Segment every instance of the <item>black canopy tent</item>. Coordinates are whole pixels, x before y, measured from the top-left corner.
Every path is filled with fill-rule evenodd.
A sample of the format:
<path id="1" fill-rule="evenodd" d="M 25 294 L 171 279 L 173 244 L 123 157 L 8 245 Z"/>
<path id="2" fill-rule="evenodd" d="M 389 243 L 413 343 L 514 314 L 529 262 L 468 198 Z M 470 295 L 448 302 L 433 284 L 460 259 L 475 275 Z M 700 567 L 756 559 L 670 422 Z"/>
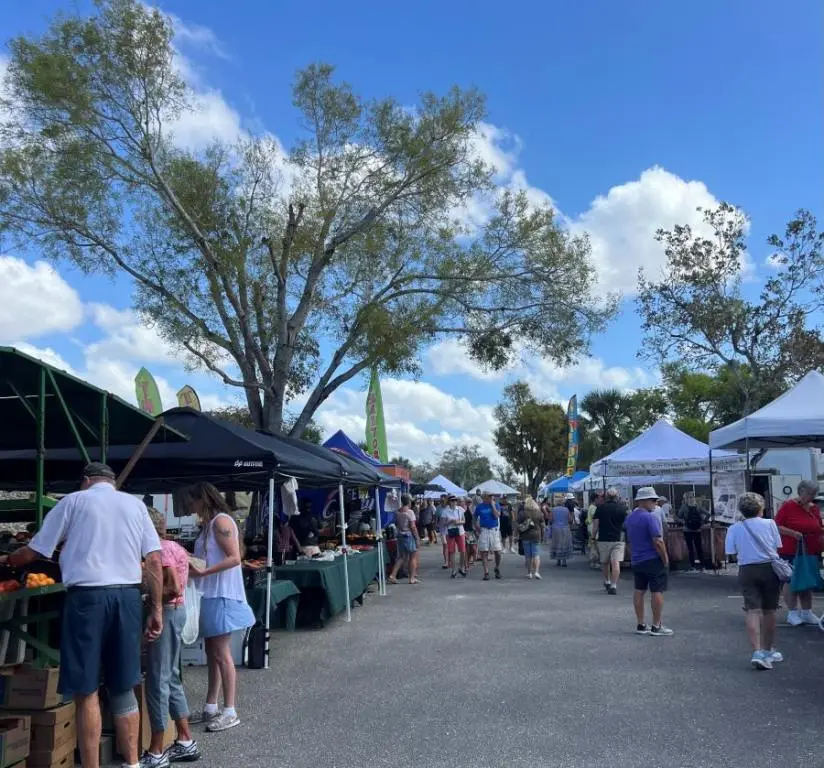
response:
<path id="1" fill-rule="evenodd" d="M 153 442 L 183 443 L 186 437 L 165 425 L 162 416 L 156 419 L 113 395 L 11 347 L 0 347 L 0 451 L 25 452 L 28 458 L 20 471 L 27 475 L 26 488 L 35 492 L 34 504 L 17 500 L 0 502 L 0 517 L 6 522 L 41 522 L 44 510 L 49 505 L 44 493 L 46 484 L 45 461 L 49 452 L 67 450 L 79 457 L 81 465 L 87 463 L 93 454 L 98 459 L 106 461 L 110 444 L 126 444 L 132 446 L 121 466 L 119 486 L 133 468 L 147 445 Z M 73 477 L 73 486 L 77 485 L 81 471 L 78 467 Z"/>
<path id="2" fill-rule="evenodd" d="M 148 446 L 139 464 L 135 466 L 124 487 L 129 493 L 167 492 L 199 480 L 211 482 L 222 490 L 252 490 L 268 486 L 270 477 L 296 477 L 302 484 L 316 486 L 335 486 L 345 477 L 340 464 L 328 457 L 303 449 L 308 444 L 297 441 L 286 441 L 276 436 L 248 429 L 188 408 L 173 408 L 163 414 L 164 422 L 190 438 L 188 442 L 155 444 Z M 57 492 L 75 490 L 86 458 L 74 449 L 47 450 L 45 463 L 48 489 Z M 7 489 L 27 489 L 32 487 L 34 450 L 0 452 L 0 487 Z M 125 464 L 133 451 L 133 445 L 110 446 L 106 459 L 116 472 Z M 99 450 L 89 449 L 91 459 L 101 459 Z"/>

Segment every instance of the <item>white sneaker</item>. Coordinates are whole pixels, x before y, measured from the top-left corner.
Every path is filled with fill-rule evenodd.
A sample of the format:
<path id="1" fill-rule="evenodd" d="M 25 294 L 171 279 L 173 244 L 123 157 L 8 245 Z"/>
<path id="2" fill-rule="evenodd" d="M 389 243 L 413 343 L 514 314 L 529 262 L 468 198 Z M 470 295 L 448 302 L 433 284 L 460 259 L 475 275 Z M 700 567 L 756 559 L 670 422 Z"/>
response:
<path id="1" fill-rule="evenodd" d="M 774 649 L 767 652 L 769 661 L 774 664 L 775 663 L 779 663 L 784 661 L 783 654 L 776 650 Z"/>
<path id="2" fill-rule="evenodd" d="M 535 579 L 542 580 L 542 577 L 539 572 L 534 573 L 534 577 Z"/>
<path id="3" fill-rule="evenodd" d="M 791 626 L 800 626 L 805 623 L 800 612 L 796 610 L 788 611 L 786 619 L 787 623 Z"/>
<path id="4" fill-rule="evenodd" d="M 802 620 L 802 623 L 806 625 L 814 625 L 818 626 L 821 620 L 810 610 L 803 610 L 800 615 Z"/>
<path id="5" fill-rule="evenodd" d="M 531 580 L 533 579 L 533 575 L 530 573 L 527 574 L 527 579 Z"/>

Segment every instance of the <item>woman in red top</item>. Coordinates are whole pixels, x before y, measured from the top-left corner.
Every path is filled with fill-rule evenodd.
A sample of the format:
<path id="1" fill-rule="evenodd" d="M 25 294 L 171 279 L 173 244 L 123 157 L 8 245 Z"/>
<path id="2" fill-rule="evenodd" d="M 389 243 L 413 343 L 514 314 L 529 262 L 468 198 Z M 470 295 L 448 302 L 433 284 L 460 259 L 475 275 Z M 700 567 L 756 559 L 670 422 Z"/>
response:
<path id="1" fill-rule="evenodd" d="M 820 510 L 814 501 L 818 491 L 817 484 L 811 481 L 805 480 L 800 482 L 797 489 L 798 497 L 785 502 L 778 511 L 775 521 L 782 536 L 782 545 L 778 553 L 784 558 L 791 561 L 797 553 L 799 541 L 803 539 L 806 554 L 821 556 L 822 550 L 822 535 L 823 530 Z M 792 592 L 788 583 L 785 589 L 785 598 L 788 607 L 787 622 L 792 626 L 799 626 L 805 624 L 819 624 L 819 619 L 812 611 L 812 591 Z M 801 604 L 801 611 L 797 610 L 799 600 Z"/>

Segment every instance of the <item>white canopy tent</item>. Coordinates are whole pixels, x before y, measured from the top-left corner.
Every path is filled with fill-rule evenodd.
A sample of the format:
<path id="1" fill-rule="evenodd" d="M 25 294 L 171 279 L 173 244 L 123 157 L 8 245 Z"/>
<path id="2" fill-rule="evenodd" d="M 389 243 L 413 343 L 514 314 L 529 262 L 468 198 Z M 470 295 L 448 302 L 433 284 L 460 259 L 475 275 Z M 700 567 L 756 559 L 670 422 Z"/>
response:
<path id="1" fill-rule="evenodd" d="M 518 495 L 518 491 L 510 486 L 494 479 L 490 479 L 482 483 L 472 489 L 471 494 L 482 494 L 487 493 L 496 496 L 503 496 Z"/>
<path id="2" fill-rule="evenodd" d="M 794 386 L 775 400 L 746 417 L 712 432 L 709 437 L 710 446 L 713 450 L 713 463 L 715 463 L 716 449 L 727 448 L 743 450 L 750 449 L 808 447 L 824 448 L 824 374 L 812 370 Z"/>
<path id="3" fill-rule="evenodd" d="M 589 482 L 595 483 L 591 487 L 598 487 L 598 480 L 602 486 L 604 478 L 617 477 L 637 479 L 644 484 L 660 478 L 659 482 L 683 482 L 708 483 L 710 471 L 745 469 L 746 462 L 743 456 L 728 451 L 713 451 L 711 459 L 709 446 L 683 432 L 664 420 L 659 420 L 647 430 L 608 456 L 591 465 Z M 669 480 L 663 478 L 679 478 Z"/>
<path id="4" fill-rule="evenodd" d="M 459 497 L 465 497 L 469 495 L 467 491 L 459 487 L 443 475 L 438 475 L 430 480 L 428 484 L 441 486 L 447 494 Z M 434 491 L 429 491 L 424 494 L 424 498 L 440 498 L 442 492 Z"/>

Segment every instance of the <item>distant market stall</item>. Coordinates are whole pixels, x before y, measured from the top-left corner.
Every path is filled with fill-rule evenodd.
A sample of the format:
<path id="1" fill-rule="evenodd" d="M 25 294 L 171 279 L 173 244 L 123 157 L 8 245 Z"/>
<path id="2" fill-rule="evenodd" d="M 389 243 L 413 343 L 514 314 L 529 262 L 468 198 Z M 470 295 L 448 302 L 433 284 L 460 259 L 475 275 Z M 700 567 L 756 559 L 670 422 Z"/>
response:
<path id="1" fill-rule="evenodd" d="M 472 488 L 470 495 L 475 495 L 490 494 L 494 496 L 515 496 L 519 495 L 519 491 L 506 484 L 494 479 L 490 479 Z"/>
<path id="2" fill-rule="evenodd" d="M 468 497 L 468 492 L 442 475 L 438 475 L 430 480 L 427 484 L 441 487 L 446 494 L 455 496 L 461 498 Z M 424 495 L 425 498 L 439 498 L 442 494 L 437 491 L 427 491 Z"/>
<path id="3" fill-rule="evenodd" d="M 588 471 L 578 470 L 571 477 L 562 476 L 543 486 L 539 490 L 539 495 L 546 496 L 556 493 L 565 493 L 572 492 L 577 484 L 584 482 L 589 475 Z"/>

